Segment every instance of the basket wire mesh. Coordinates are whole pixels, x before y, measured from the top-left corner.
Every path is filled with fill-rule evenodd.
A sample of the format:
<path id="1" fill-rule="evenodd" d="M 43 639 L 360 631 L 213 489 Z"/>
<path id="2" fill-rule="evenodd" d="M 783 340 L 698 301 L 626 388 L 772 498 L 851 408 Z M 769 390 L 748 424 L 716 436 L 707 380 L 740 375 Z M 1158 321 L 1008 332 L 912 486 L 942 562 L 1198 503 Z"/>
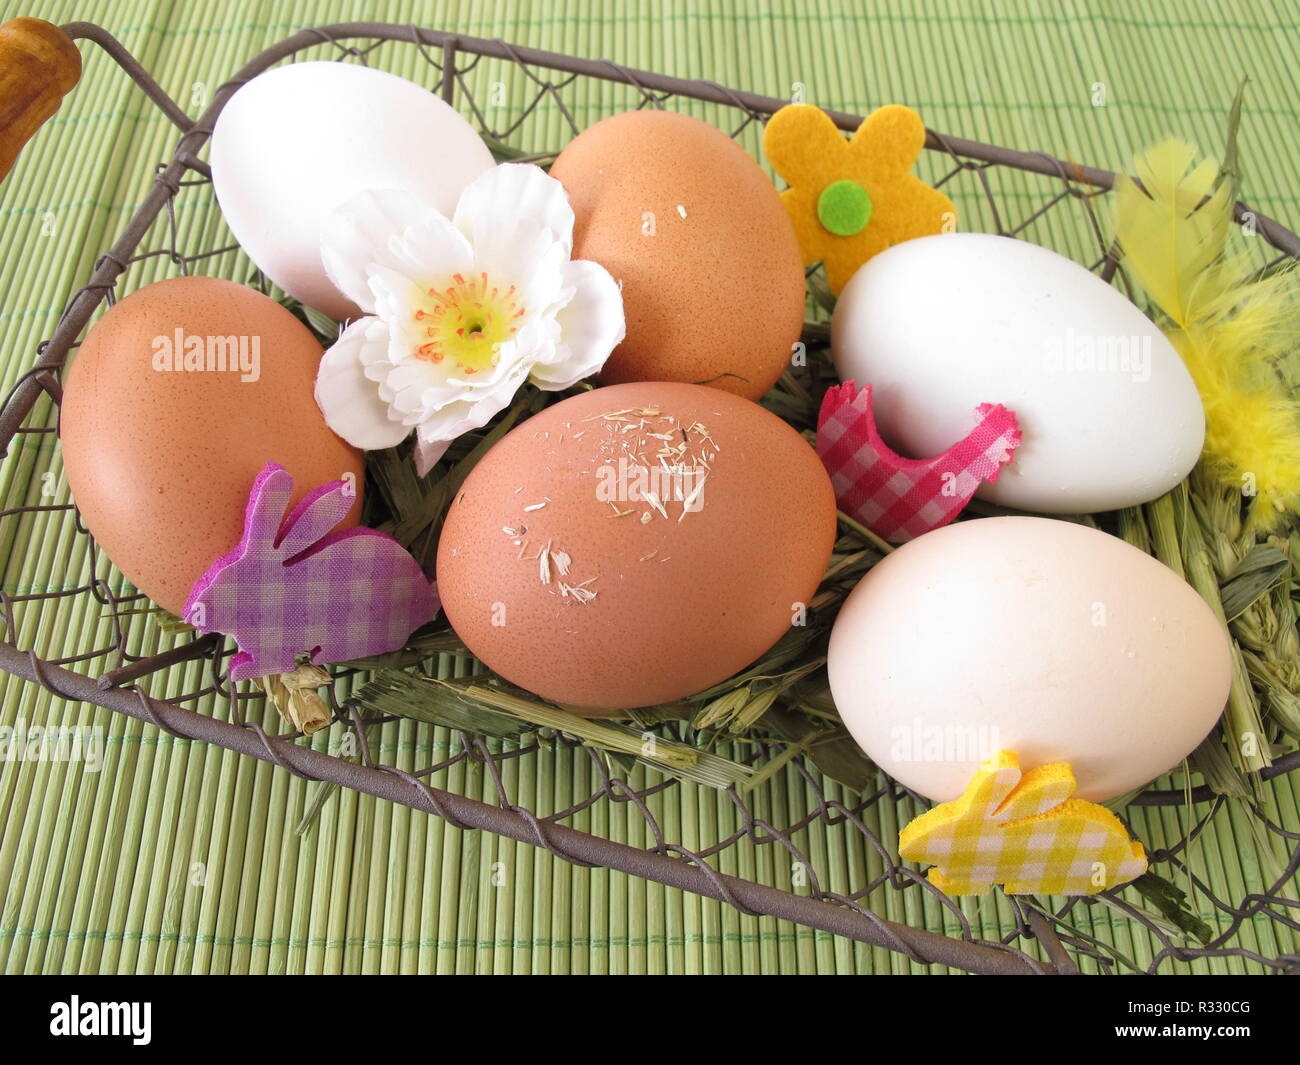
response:
<path id="1" fill-rule="evenodd" d="M 299 776 L 349 787 L 438 815 L 457 827 L 485 830 L 546 848 L 570 863 L 607 867 L 721 900 L 749 914 L 774 916 L 897 952 L 914 961 L 983 973 L 1160 972 L 1213 956 L 1242 957 L 1269 971 L 1296 971 L 1300 908 L 1295 891 L 1300 835 L 1279 825 L 1265 798 L 1253 805 L 1276 866 L 1266 885 L 1236 898 L 1217 897 L 1188 860 L 1188 849 L 1225 811 L 1225 799 L 1198 787 L 1188 807 L 1178 788 L 1138 795 L 1128 815 L 1176 809 L 1178 827 L 1150 852 L 1152 867 L 1191 887 L 1216 918 L 1211 941 L 1195 947 L 1117 888 L 1100 899 L 999 898 L 992 918 L 976 904 L 950 899 L 893 854 L 896 831 L 925 806 L 882 775 L 873 789 L 859 794 L 828 780 L 798 756 L 761 789 L 727 792 L 731 812 L 689 841 L 671 839 L 659 822 L 665 801 L 688 803 L 691 786 L 643 769 L 621 774 L 601 754 L 565 736 L 536 733 L 515 744 L 461 733 L 417 767 L 401 768 L 381 756 L 381 739 L 397 720 L 364 718 L 348 697 L 357 675 L 338 668 L 327 699 L 338 723 L 356 738 L 355 757 L 341 757 L 284 730 L 260 691 L 230 684 L 224 666 L 232 650 L 219 636 L 176 637 L 165 651 L 151 650 L 136 611 L 149 605 L 93 546 L 72 502 L 34 502 L 0 511 L 0 541 L 19 551 L 38 537 L 83 536 L 89 547 L 88 573 L 66 586 L 0 592 L 0 666 L 69 699 L 86 701 L 145 720 L 176 736 L 204 740 L 275 764 Z M 786 101 L 508 44 L 412 27 L 357 23 L 305 30 L 258 55 L 217 91 L 204 115 L 192 121 L 115 39 L 94 25 L 77 22 L 64 30 L 107 51 L 182 134 L 170 160 L 159 164 L 149 193 L 114 245 L 96 260 L 92 278 L 71 297 L 53 333 L 0 409 L 0 441 L 8 463 L 21 462 L 21 441 L 55 435 L 61 368 L 97 311 L 154 274 L 220 273 L 274 292 L 220 226 L 195 229 L 182 216 L 188 197 L 211 194 L 209 167 L 198 157 L 221 107 L 241 84 L 275 63 L 313 57 L 368 63 L 379 48 L 417 49 L 435 90 L 494 140 L 530 152 L 554 150 L 598 116 L 580 116 L 565 93 L 581 80 L 600 79 L 603 114 L 631 108 L 688 107 L 755 151 L 764 120 Z M 1095 202 L 1107 192 L 1112 174 L 1034 153 L 1017 152 L 930 132 L 922 164 L 926 177 L 960 203 L 964 228 L 1029 237 L 1069 255 L 1109 278 L 1116 273 Z M 519 796 L 520 766 L 533 759 L 540 774 L 559 751 L 584 761 L 588 792 L 547 811 L 530 809 Z M 1139 963 L 1085 931 L 1102 904 L 1145 926 L 1157 946 Z M 102 617 L 90 649 L 60 654 L 58 616 L 74 601 L 93 604 Z M 1300 252 L 1296 236 L 1268 218 L 1254 217 L 1275 261 Z M 639 847 L 588 830 L 600 809 L 624 811 Z M 884 892 L 911 896 L 908 923 L 887 920 L 874 912 Z M 847 860 L 809 851 L 807 828 L 833 830 Z M 757 765 L 781 753 L 780 743 L 757 741 L 735 756 Z M 437 787 L 458 769 L 482 771 L 481 789 Z M 431 670 L 464 672 L 467 663 L 443 656 L 426 663 Z M 830 112 L 841 129 L 854 130 L 861 116 Z M 223 715 L 194 709 L 212 696 L 229 711 Z M 1276 762 L 1270 777 L 1296 768 L 1295 754 Z M 683 722 L 655 726 L 666 735 L 684 738 Z M 1138 837 L 1150 841 L 1155 817 L 1138 824 Z M 501 108 L 502 86 L 516 103 Z M 166 683 L 166 699 L 148 694 Z"/>

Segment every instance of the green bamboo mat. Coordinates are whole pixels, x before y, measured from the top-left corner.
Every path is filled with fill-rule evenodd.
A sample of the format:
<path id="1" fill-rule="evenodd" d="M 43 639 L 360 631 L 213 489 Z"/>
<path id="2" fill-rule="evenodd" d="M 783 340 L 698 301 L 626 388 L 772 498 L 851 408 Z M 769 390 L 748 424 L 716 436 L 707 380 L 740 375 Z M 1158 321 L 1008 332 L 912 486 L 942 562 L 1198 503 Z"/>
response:
<path id="1" fill-rule="evenodd" d="M 545 853 L 348 792 L 333 795 L 308 833 L 294 836 L 314 787 L 259 762 L 183 741 L 88 706 L 66 703 L 12 677 L 0 677 L 0 723 L 102 725 L 107 738 L 101 770 L 65 763 L 0 764 L 0 966 L 10 972 L 168 972 L 904 973 L 929 971 L 897 956 L 602 870 L 574 869 Z M 1252 78 L 1243 130 L 1246 199 L 1285 222 L 1299 224 L 1296 68 L 1300 32 L 1290 3 L 993 3 L 675 2 L 605 3 L 201 2 L 2 2 L 0 20 L 29 13 L 57 22 L 88 19 L 111 29 L 191 113 L 249 56 L 305 25 L 365 19 L 434 26 L 663 71 L 858 112 L 892 100 L 916 106 L 936 130 L 1112 167 L 1155 137 L 1175 131 L 1215 151 L 1239 76 Z M 118 68 L 87 45 L 86 77 L 0 189 L 0 383 L 6 391 L 53 327 L 64 302 L 146 192 L 156 163 L 169 155 L 174 131 Z M 5 592 L 72 588 L 90 575 L 90 563 L 68 522 L 37 513 L 0 530 Z M 1270 861 L 1239 814 L 1226 810 L 1207 830 L 1193 857 L 1198 874 L 1236 900 L 1270 880 Z M 587 759 L 559 751 L 509 763 L 506 781 L 517 801 L 540 813 L 564 808 L 595 786 Z M 57 451 L 49 437 L 26 437 L 0 469 L 0 507 L 67 501 Z M 673 787 L 651 801 L 669 839 L 704 846 L 735 830 L 735 811 L 723 795 Z M 20 640 L 53 657 L 104 645 L 110 625 L 94 608 L 24 611 Z M 814 826 L 797 838 L 831 890 L 852 890 L 880 866 L 854 834 Z M 409 769 L 449 751 L 447 733 L 406 722 L 383 733 L 379 755 Z M 1141 963 L 1157 948 L 1145 930 L 1105 907 L 1090 908 L 1081 930 Z M 813 800 L 808 785 L 791 771 L 756 793 L 755 813 L 778 823 L 794 822 Z M 879 891 L 867 901 L 887 917 L 952 933 L 956 925 L 914 892 Z M 207 189 L 177 213 L 186 247 L 217 247 L 226 234 Z M 650 842 L 639 816 L 601 803 L 575 818 L 576 827 L 642 846 Z M 791 869 L 769 848 L 727 849 L 722 871 L 787 886 Z M 1239 945 L 1273 956 L 1298 950 L 1295 933 L 1261 918 L 1242 928 Z M 1133 828 L 1152 850 L 1181 838 L 1177 810 L 1133 811 Z M 1003 898 L 964 904 L 975 934 L 995 939 L 1010 914 Z M 544 106 L 519 135 L 524 148 L 563 143 L 560 113 Z M 1280 780 L 1270 791 L 1275 818 L 1296 830 L 1300 781 Z M 580 123 L 611 110 L 610 88 L 580 88 L 569 96 Z M 1078 251 L 1079 229 L 1050 216 L 1026 236 Z M 194 665 L 150 682 L 153 695 L 170 696 L 202 686 Z M 487 798 L 483 775 L 459 765 L 433 783 Z M 872 824 L 884 840 L 916 812 L 906 803 L 875 809 Z M 408 50 L 381 53 L 378 65 L 432 81 Z M 145 654 L 169 645 L 150 624 L 132 625 L 131 650 Z M 1192 972 L 1258 972 L 1252 962 L 1231 958 L 1194 963 Z M 131 287 L 170 273 L 162 259 L 129 275 Z M 1006 204 L 1035 194 L 1012 176 L 997 191 Z M 241 262 L 233 255 L 210 263 L 213 272 L 237 277 Z M 505 109 L 524 106 L 522 88 L 512 84 Z M 958 200 L 980 229 L 979 201 Z M 1203 918 L 1217 926 L 1222 914 L 1200 899 Z M 96 573 L 118 588 L 121 579 L 101 561 Z M 333 729 L 313 740 L 320 750 L 339 742 Z M 830 782 L 827 797 L 850 798 Z"/>

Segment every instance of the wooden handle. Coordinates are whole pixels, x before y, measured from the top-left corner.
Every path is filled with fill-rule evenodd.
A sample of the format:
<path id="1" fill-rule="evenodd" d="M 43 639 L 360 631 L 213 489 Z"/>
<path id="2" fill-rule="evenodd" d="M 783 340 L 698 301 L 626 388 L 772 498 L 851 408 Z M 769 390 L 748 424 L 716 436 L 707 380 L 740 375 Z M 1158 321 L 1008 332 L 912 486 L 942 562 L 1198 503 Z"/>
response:
<path id="1" fill-rule="evenodd" d="M 0 24 L 0 180 L 7 176 L 23 147 L 36 131 L 58 108 L 63 98 L 79 81 L 82 69 L 81 55 L 73 41 L 58 27 L 44 20 L 23 17 Z"/>

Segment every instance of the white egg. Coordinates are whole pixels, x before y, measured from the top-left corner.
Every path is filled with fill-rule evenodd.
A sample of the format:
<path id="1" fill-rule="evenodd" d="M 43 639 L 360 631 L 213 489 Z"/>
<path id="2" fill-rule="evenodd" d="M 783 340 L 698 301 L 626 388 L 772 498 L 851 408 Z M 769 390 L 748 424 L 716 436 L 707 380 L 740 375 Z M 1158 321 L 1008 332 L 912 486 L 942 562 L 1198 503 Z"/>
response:
<path id="1" fill-rule="evenodd" d="M 254 263 L 277 285 L 306 304 L 338 319 L 357 315 L 358 308 L 337 290 L 323 270 L 319 247 L 321 224 L 334 208 L 365 189 L 400 189 L 416 195 L 450 217 L 465 186 L 494 163 L 488 148 L 466 120 L 440 98 L 415 83 L 381 70 L 336 62 L 303 62 L 273 69 L 254 78 L 236 92 L 220 114 L 212 136 L 211 165 L 217 198 L 232 232 Z"/>
<path id="2" fill-rule="evenodd" d="M 906 241 L 870 259 L 849 281 L 837 302 L 832 329 L 833 357 L 841 379 L 873 386 L 878 424 L 886 443 L 912 458 L 925 458 L 942 452 L 971 432 L 979 403 L 1001 403 L 1016 412 L 1024 438 L 1011 464 L 976 493 L 982 498 L 1014 508 L 1051 513 L 1089 513 L 1138 504 L 1163 494 L 1186 476 L 1198 458 L 1204 439 L 1204 414 L 1197 390 L 1178 353 L 1155 325 L 1120 292 L 1083 267 L 1043 247 L 1007 237 L 979 234 L 945 234 Z"/>
<path id="3" fill-rule="evenodd" d="M 931 532 L 899 548 L 870 570 L 845 601 L 833 628 L 829 649 L 829 680 L 837 709 L 855 740 L 872 760 L 902 784 L 937 802 L 959 797 L 982 761 L 1003 749 L 1014 751 L 1025 768 L 1062 761 L 1072 764 L 1081 798 L 1101 801 L 1140 787 L 1174 766 L 1210 732 L 1225 706 L 1231 678 L 1231 648 L 1224 627 L 1195 590 L 1160 562 L 1115 537 L 1080 524 L 1048 518 L 1006 517 L 962 521 Z"/>

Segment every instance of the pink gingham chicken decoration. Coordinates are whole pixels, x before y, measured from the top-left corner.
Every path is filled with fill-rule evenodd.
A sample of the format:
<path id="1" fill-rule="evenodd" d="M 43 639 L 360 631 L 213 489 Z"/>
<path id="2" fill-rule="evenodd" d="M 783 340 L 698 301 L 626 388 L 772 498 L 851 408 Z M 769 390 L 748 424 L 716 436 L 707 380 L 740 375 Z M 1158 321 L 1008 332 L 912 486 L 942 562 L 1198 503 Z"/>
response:
<path id="1" fill-rule="evenodd" d="M 927 459 L 906 459 L 889 448 L 880 437 L 872 409 L 872 388 L 868 384 L 859 393 L 853 380 L 829 389 L 820 408 L 816 448 L 831 478 L 840 509 L 889 542 L 904 542 L 948 523 L 962 511 L 983 481 L 995 481 L 1002 466 L 1009 462 L 1022 439 L 1015 414 L 1002 405 L 982 404 L 974 411 L 977 422 L 971 433 L 941 454 Z"/>
<path id="2" fill-rule="evenodd" d="M 412 631 L 434 616 L 440 604 L 434 586 L 417 563 L 391 536 L 364 527 L 333 531 L 354 502 L 354 488 L 343 480 L 330 482 L 307 494 L 286 517 L 294 478 L 276 463 L 268 463 L 253 484 L 246 512 L 243 537 L 235 550 L 217 560 L 195 584 L 186 603 L 184 617 L 200 632 L 218 631 L 234 637 L 240 649 L 231 659 L 230 676 L 236 680 L 294 671 L 299 655 L 308 654 L 313 662 L 338 662 L 400 649 Z"/>

